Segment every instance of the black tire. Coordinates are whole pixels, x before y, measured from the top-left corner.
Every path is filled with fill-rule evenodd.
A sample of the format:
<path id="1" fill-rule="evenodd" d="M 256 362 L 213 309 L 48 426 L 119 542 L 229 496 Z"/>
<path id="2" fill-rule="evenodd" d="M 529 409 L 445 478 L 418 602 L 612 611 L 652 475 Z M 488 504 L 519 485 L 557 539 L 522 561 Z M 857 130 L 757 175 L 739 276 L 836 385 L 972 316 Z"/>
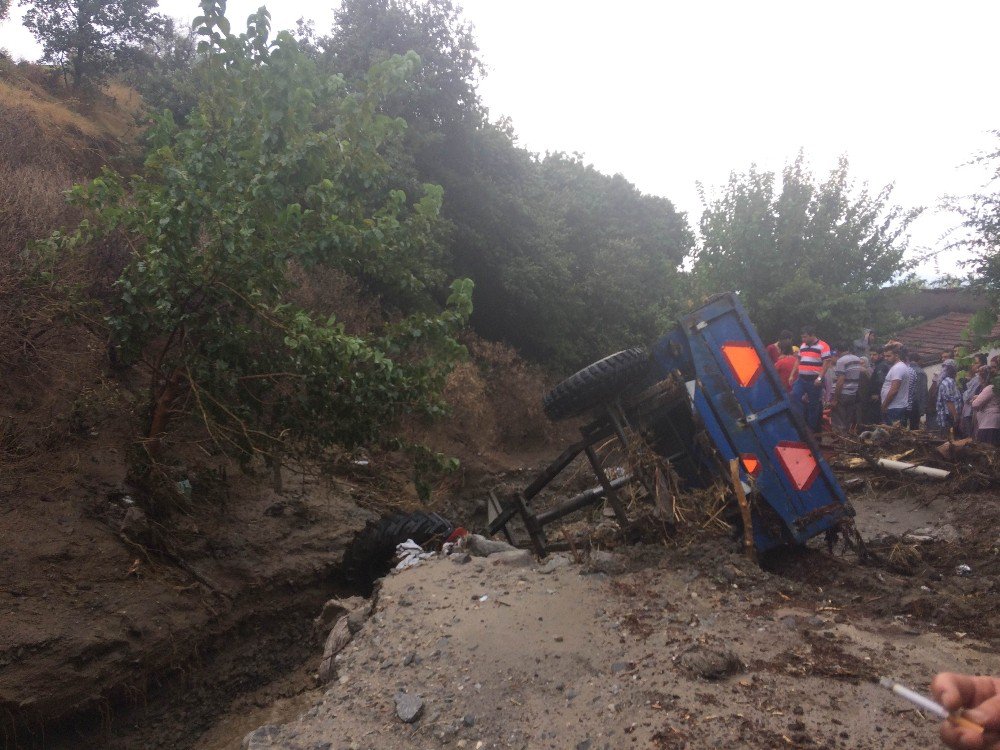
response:
<path id="1" fill-rule="evenodd" d="M 609 401 L 628 390 L 629 386 L 638 383 L 647 372 L 649 364 L 649 356 L 644 348 L 632 348 L 611 355 L 582 369 L 555 386 L 543 399 L 544 411 L 551 420 L 556 421 L 580 415 L 593 407 Z"/>
<path id="2" fill-rule="evenodd" d="M 422 546 L 434 540 L 439 544 L 454 531 L 454 525 L 437 514 L 421 512 L 409 514 L 394 514 L 375 521 L 369 521 L 363 529 L 357 532 L 345 551 L 341 565 L 341 570 L 347 582 L 358 588 L 364 596 L 371 595 L 375 581 L 386 575 L 393 566 L 396 546 L 409 538 Z"/>

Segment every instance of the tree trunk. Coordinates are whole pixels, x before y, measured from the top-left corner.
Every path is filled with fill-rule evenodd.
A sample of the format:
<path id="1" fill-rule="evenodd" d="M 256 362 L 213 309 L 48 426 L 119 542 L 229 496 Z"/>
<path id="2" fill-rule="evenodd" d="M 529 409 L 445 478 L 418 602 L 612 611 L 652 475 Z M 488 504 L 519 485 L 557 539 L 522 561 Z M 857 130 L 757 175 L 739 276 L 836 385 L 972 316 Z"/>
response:
<path id="1" fill-rule="evenodd" d="M 73 90 L 78 92 L 83 81 L 86 37 L 84 33 L 88 26 L 89 18 L 88 3 L 80 1 L 77 8 L 76 29 L 76 47 L 72 58 L 73 76 Z"/>
<path id="2" fill-rule="evenodd" d="M 151 458 L 157 459 L 162 451 L 162 438 L 170 418 L 170 409 L 174 401 L 179 394 L 183 380 L 183 374 L 181 369 L 177 368 L 173 372 L 155 400 L 153 407 L 146 439 L 147 451 Z"/>

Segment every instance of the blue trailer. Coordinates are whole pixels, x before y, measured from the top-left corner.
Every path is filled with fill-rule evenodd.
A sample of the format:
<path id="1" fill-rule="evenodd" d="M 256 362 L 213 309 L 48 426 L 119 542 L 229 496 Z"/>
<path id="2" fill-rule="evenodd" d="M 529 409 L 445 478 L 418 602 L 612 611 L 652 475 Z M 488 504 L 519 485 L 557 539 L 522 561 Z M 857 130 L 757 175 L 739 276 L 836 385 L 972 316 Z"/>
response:
<path id="1" fill-rule="evenodd" d="M 546 410 L 554 419 L 590 414 L 594 417 L 581 430 L 581 437 L 521 491 L 499 501 L 487 533 L 510 533 L 506 524 L 519 515 L 538 554 L 546 554 L 545 525 L 603 499 L 609 502 L 624 530 L 631 526 L 616 492 L 630 481 L 650 481 L 638 472 L 609 478 L 598 460 L 594 445 L 613 436 L 626 443 L 626 428 L 643 429 L 655 451 L 690 487 L 716 481 L 731 468 L 739 471 L 733 488 L 751 528 L 754 550 L 765 551 L 782 545 L 802 543 L 820 534 L 831 535 L 850 525 L 854 512 L 807 426 L 794 409 L 757 333 L 735 294 L 722 294 L 691 312 L 651 347 L 651 352 L 629 350 L 610 356 L 564 380 L 545 399 Z M 581 453 L 585 453 L 600 485 L 543 512 L 535 513 L 530 506 L 537 494 Z"/>

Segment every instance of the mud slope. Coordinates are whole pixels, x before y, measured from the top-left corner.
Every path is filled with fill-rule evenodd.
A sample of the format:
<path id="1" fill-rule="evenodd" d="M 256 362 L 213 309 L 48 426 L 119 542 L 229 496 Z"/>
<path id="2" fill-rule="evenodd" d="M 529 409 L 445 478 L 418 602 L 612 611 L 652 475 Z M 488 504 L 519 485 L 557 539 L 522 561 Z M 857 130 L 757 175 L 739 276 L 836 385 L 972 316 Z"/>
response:
<path id="1" fill-rule="evenodd" d="M 0 572 L 0 715 L 4 715 L 3 736 L 25 746 L 63 747 L 102 746 L 137 723 L 163 699 L 174 712 L 184 710 L 184 694 L 204 704 L 227 698 L 273 676 L 301 656 L 309 615 L 334 592 L 333 571 L 346 541 L 367 515 L 345 492 L 327 492 L 311 481 L 299 481 L 282 496 L 235 481 L 229 503 L 182 515 L 165 539 L 154 524 L 128 532 L 148 545 L 139 546 L 120 532 L 126 512 L 121 494 L 91 476 L 89 487 L 72 486 L 59 493 L 9 503 L 0 519 L 5 541 Z M 196 735 L 213 716 L 209 705 L 199 705 L 190 718 L 188 732 Z M 170 732 L 147 747 L 181 747 L 181 738 Z M 252 646 L 240 660 L 241 638 Z M 213 692 L 204 688 L 207 681 L 221 682 Z M 219 658 L 239 663 L 220 666 Z"/>

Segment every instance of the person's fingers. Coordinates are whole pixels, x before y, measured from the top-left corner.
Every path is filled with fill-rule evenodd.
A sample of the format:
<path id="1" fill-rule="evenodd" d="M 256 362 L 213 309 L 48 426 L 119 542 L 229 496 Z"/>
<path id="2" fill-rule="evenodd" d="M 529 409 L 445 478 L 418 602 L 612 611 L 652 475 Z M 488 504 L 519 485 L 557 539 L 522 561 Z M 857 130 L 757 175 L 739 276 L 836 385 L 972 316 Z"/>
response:
<path id="1" fill-rule="evenodd" d="M 969 675 L 948 672 L 938 674 L 931 683 L 931 689 L 936 699 L 946 708 L 950 711 L 965 707 L 971 708 L 996 695 L 996 687 L 993 681 L 987 677 L 973 677 Z"/>
<path id="2" fill-rule="evenodd" d="M 947 746 L 956 750 L 1000 750 L 998 742 L 1000 735 L 995 735 L 991 733 L 985 733 L 956 726 L 945 720 L 940 727 L 940 735 L 942 740 Z"/>
<path id="3" fill-rule="evenodd" d="M 1000 735 L 1000 695 L 995 695 L 988 697 L 973 707 L 963 712 L 964 717 L 982 726 L 987 730 Z M 983 692 L 994 688 L 994 686 L 977 685 L 977 698 L 981 698 Z"/>
<path id="4" fill-rule="evenodd" d="M 934 677 L 931 684 L 931 691 L 937 701 L 950 711 L 957 710 L 965 705 L 959 683 L 963 683 L 972 679 L 964 675 L 947 672 L 941 672 Z"/>
<path id="5" fill-rule="evenodd" d="M 949 747 L 958 750 L 961 748 L 960 742 L 961 734 L 958 728 L 954 725 L 947 721 L 943 721 L 940 725 L 940 736 L 944 744 Z"/>

